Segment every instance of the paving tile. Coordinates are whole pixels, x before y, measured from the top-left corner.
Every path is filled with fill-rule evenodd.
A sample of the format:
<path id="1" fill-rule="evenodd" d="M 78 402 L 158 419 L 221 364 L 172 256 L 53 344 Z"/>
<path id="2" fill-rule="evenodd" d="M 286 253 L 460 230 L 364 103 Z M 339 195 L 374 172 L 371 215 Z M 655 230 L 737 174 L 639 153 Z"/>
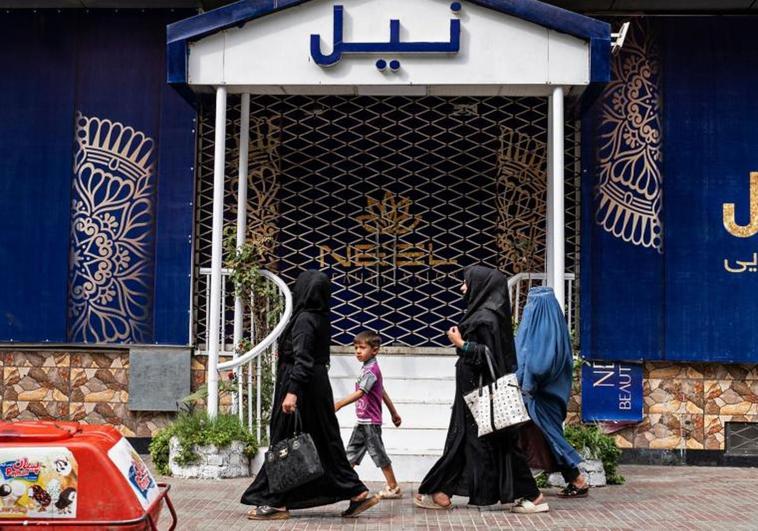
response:
<path id="1" fill-rule="evenodd" d="M 623 466 L 620 472 L 628 479 L 625 485 L 593 489 L 588 499 L 566 500 L 558 498 L 554 489 L 546 491 L 551 509 L 550 513 L 528 516 L 511 514 L 499 506 L 482 508 L 465 506 L 466 500 L 455 498 L 456 509 L 449 511 L 420 511 L 413 506 L 411 497 L 418 484 L 404 484 L 405 499 L 383 502 L 356 520 L 347 521 L 338 517 L 345 503 L 294 512 L 287 522 L 254 522 L 246 520 L 244 514 L 247 508 L 238 502 L 241 493 L 249 483 L 249 479 L 210 481 L 160 478 L 172 484 L 172 497 L 179 514 L 179 529 L 186 530 L 360 530 L 364 531 L 405 530 L 417 531 L 442 529 L 450 530 L 531 529 L 635 529 L 718 529 L 741 530 L 754 529 L 758 518 L 758 489 L 753 488 L 758 480 L 758 470 L 745 468 L 673 467 Z M 379 489 L 379 484 L 368 484 L 373 489 Z M 163 520 L 161 529 L 166 529 L 167 522 Z"/>

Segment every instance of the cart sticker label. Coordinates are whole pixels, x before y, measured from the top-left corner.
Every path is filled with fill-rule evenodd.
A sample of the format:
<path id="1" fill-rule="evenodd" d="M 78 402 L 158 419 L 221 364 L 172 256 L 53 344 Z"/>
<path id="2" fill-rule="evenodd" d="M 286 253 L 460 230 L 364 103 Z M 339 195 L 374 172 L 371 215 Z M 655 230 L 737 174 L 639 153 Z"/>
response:
<path id="1" fill-rule="evenodd" d="M 129 484 L 143 508 L 147 509 L 150 505 L 159 495 L 159 489 L 155 480 L 137 452 L 133 448 L 126 438 L 122 438 L 119 442 L 110 449 L 108 453 L 109 457 Z"/>
<path id="2" fill-rule="evenodd" d="M 43 518 L 48 519 L 75 518 L 77 511 L 78 465 L 70 450 L 64 447 L 0 447 L 0 518 Z"/>

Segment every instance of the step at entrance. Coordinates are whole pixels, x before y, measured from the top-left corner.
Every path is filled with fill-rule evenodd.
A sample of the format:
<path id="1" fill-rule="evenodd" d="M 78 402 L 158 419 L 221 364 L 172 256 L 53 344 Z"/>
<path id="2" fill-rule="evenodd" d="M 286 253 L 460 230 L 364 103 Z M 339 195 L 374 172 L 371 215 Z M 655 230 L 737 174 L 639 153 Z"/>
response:
<path id="1" fill-rule="evenodd" d="M 442 453 L 447 432 L 455 389 L 455 364 L 457 357 L 453 355 L 380 355 L 378 359 L 382 370 L 385 388 L 393 401 L 403 421 L 400 428 L 394 428 L 386 406 L 383 410 L 383 440 L 397 479 L 402 482 L 419 482 L 433 465 Z M 360 364 L 352 354 L 331 354 L 330 378 L 335 400 L 353 392 L 355 383 L 360 371 Z M 348 406 L 337 414 L 343 441 L 346 446 L 356 421 L 354 406 Z M 384 481 L 383 475 L 368 455 L 357 469 L 362 481 Z"/>

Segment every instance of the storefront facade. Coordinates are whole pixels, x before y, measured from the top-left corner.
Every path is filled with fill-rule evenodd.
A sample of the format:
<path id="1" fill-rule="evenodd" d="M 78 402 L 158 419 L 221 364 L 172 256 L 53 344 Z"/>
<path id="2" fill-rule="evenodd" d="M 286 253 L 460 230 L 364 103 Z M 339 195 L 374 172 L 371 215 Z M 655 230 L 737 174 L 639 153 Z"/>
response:
<path id="1" fill-rule="evenodd" d="M 527 1 L 532 10 L 507 12 L 510 2 L 431 2 L 411 8 L 407 2 L 344 3 L 344 44 L 395 43 L 386 51 L 347 49 L 336 65 L 326 68 L 337 20 L 334 2 L 289 2 L 282 11 L 240 13 L 234 6 L 188 19 L 189 13 L 10 12 L 0 22 L 20 29 L 9 37 L 21 49 L 50 58 L 49 26 L 59 17 L 55 80 L 67 89 L 39 89 L 38 75 L 16 58 L 19 83 L 7 88 L 6 97 L 24 103 L 3 123 L 5 138 L 44 138 L 40 146 L 6 143 L 7 212 L 14 225 L 2 235 L 9 262 L 3 306 L 3 419 L 59 417 L 116 424 L 131 437 L 149 437 L 172 413 L 130 407 L 134 352 L 184 359 L 171 366 L 192 389 L 204 381 L 209 340 L 207 319 L 213 249 L 214 181 L 219 153 L 217 87 L 225 87 L 222 181 L 222 222 L 233 227 L 237 216 L 241 120 L 247 114 L 247 229 L 250 238 L 267 238 L 271 263 L 288 282 L 304 267 L 322 268 L 333 277 L 335 354 L 362 328 L 377 329 L 398 355 L 449 355 L 442 332 L 461 310 L 455 290 L 464 266 L 481 262 L 520 277 L 520 305 L 529 284 L 559 278 L 575 340 L 588 364 L 570 415 L 591 420 L 629 422 L 615 437 L 638 458 L 648 449 L 706 451 L 729 454 L 728 435 L 747 429 L 757 418 L 758 375 L 752 317 L 752 227 L 749 77 L 751 18 L 634 18 L 621 51 L 610 56 L 610 31 L 629 19 L 605 18 L 610 25 Z M 459 24 L 458 48 L 405 55 L 401 43 L 456 44 L 454 20 Z M 681 36 L 693 30 L 725 36 L 716 42 L 692 44 Z M 35 249 L 28 231 L 41 233 L 45 259 L 17 260 Z M 153 36 L 134 50 L 129 32 L 138 25 Z M 219 355 L 231 351 L 232 326 L 223 327 L 223 313 Z M 551 113 L 556 87 L 562 89 L 562 120 Z M 560 223 L 552 211 L 558 181 L 563 189 Z M 555 151 L 555 124 L 561 122 L 560 158 Z M 321 36 L 316 53 L 310 43 L 310 34 Z M 248 113 L 242 113 L 244 93 L 250 94 Z"/>

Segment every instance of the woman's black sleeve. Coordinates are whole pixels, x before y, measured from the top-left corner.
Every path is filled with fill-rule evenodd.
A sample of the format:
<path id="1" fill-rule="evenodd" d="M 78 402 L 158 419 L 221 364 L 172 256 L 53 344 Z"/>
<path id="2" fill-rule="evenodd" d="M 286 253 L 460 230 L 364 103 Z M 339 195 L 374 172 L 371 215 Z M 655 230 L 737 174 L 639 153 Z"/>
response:
<path id="1" fill-rule="evenodd" d="M 467 335 L 467 337 L 462 348 L 456 349 L 457 354 L 467 363 L 475 367 L 486 367 L 485 346 L 494 344 L 489 329 L 480 326 Z"/>
<path id="2" fill-rule="evenodd" d="M 294 365 L 290 377 L 290 384 L 287 392 L 300 396 L 302 389 L 310 380 L 314 366 L 314 358 L 313 351 L 314 347 L 315 331 L 313 323 L 307 318 L 300 317 L 293 326 L 292 333 L 292 342 L 294 358 Z"/>

